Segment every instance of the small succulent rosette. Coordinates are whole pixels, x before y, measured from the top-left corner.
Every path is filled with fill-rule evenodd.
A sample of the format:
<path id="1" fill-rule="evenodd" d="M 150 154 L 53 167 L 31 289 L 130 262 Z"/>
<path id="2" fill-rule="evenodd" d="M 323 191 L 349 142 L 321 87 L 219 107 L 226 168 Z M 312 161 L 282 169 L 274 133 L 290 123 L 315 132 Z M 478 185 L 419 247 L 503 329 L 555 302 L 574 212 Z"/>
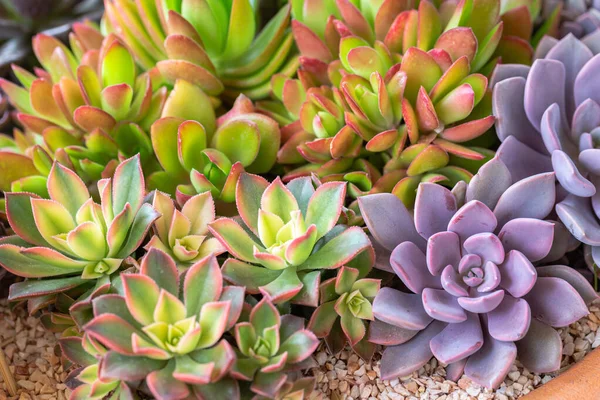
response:
<path id="1" fill-rule="evenodd" d="M 235 189 L 240 173 L 246 170 L 253 173 L 267 173 L 274 167 L 280 144 L 280 130 L 276 120 L 257 112 L 251 100 L 244 95 L 240 95 L 230 110 L 215 121 L 214 114 L 211 121 L 206 120 L 202 123 L 197 121 L 171 117 L 158 119 L 151 127 L 151 137 L 153 149 L 162 169 L 149 175 L 149 186 L 176 196 L 179 203 L 183 204 L 190 197 L 198 193 L 211 192 L 214 199 L 229 203 L 235 201 Z"/>
<path id="2" fill-rule="evenodd" d="M 484 165 L 468 186 L 453 193 L 440 185 L 422 184 L 419 188 L 413 218 L 394 195 L 382 194 L 363 197 L 359 201 L 367 226 L 375 238 L 387 249 L 392 249 L 390 265 L 412 294 L 389 288 L 382 288 L 372 304 L 376 321 L 371 324 L 370 341 L 388 346 L 381 361 L 382 379 L 404 376 L 419 369 L 433 356 L 448 366 L 448 377 L 457 379 L 464 373 L 475 382 L 490 388 L 499 387 L 516 358 L 529 370 L 540 374 L 560 369 L 563 342 L 555 328 L 567 326 L 589 313 L 586 304 L 598 296 L 585 278 L 568 266 L 556 265 L 537 267 L 533 265 L 553 250 L 554 224 L 543 220 L 554 208 L 555 188 L 554 173 L 544 173 L 514 182 L 506 166 L 496 158 Z"/>
<path id="3" fill-rule="evenodd" d="M 289 31 L 290 15 L 289 6 L 284 7 L 259 31 L 257 24 L 260 3 L 249 0 L 234 0 L 227 2 L 219 0 L 185 0 L 176 2 L 158 3 L 152 2 L 146 6 L 143 14 L 135 7 L 123 7 L 119 0 L 105 1 L 106 13 L 103 21 L 107 30 L 116 32 L 133 51 L 139 64 L 148 71 L 156 67 L 170 84 L 181 78 L 198 86 L 210 96 L 222 96 L 232 101 L 242 93 L 253 99 L 269 96 L 269 80 L 274 73 L 283 73 L 289 76 L 293 75 L 298 67 L 298 58 L 295 54 L 293 37 Z"/>
<path id="4" fill-rule="evenodd" d="M 215 220 L 215 205 L 210 193 L 206 192 L 192 197 L 179 209 L 171 198 L 158 190 L 154 194 L 153 206 L 161 215 L 154 223 L 154 235 L 145 247 L 147 249 L 156 248 L 161 250 L 173 258 L 180 269 L 184 269 L 211 254 L 217 256 L 226 251 L 217 239 L 209 235 L 208 224 Z"/>
<path id="5" fill-rule="evenodd" d="M 307 327 L 320 338 L 324 338 L 329 350 L 334 354 L 341 352 L 347 343 L 352 347 L 354 351 L 367 361 L 371 359 L 375 351 L 375 345 L 368 342 L 367 337 L 369 322 L 374 320 L 372 305 L 373 300 L 379 291 L 381 284 L 381 280 L 368 278 L 358 279 L 360 274 L 357 269 L 344 266 L 338 269 L 338 275 L 323 282 L 320 287 L 320 305 L 313 313 Z"/>
<path id="6" fill-rule="evenodd" d="M 129 382 L 144 381 L 153 397 L 161 399 L 184 399 L 193 395 L 202 398 L 239 398 L 239 388 L 236 381 L 227 377 L 236 358 L 234 350 L 223 335 L 237 323 L 243 306 L 244 288 L 223 285 L 219 266 L 214 255 L 208 256 L 194 264 L 180 277 L 175 261 L 159 249 L 151 249 L 141 262 L 140 272 L 136 274 L 122 274 L 122 287 L 117 294 L 109 294 L 94 300 L 94 318 L 84 326 L 84 333 L 107 348 L 107 352 L 101 358 L 98 374 L 101 380 L 117 380 Z"/>
<path id="7" fill-rule="evenodd" d="M 592 254 L 596 264 L 600 264 L 600 224 L 598 220 L 599 203 L 595 200 L 600 182 L 600 171 L 598 141 L 600 137 L 600 88 L 597 77 L 600 72 L 600 55 L 594 53 L 597 48 L 569 35 L 559 41 L 546 37 L 539 46 L 544 49 L 544 57 L 535 61 L 531 68 L 525 66 L 507 65 L 499 66 L 494 75 L 494 112 L 497 117 L 496 130 L 503 143 L 498 151 L 498 156 L 508 166 L 512 175 L 520 179 L 543 171 L 554 171 L 561 188 L 556 209 L 558 216 L 574 237 L 593 248 Z M 548 86 L 548 79 L 552 79 L 554 83 Z"/>
<path id="8" fill-rule="evenodd" d="M 345 197 L 346 187 L 343 182 L 331 182 L 322 185 L 315 190 L 311 178 L 298 178 L 284 185 L 279 177 L 271 183 L 261 177 L 245 173 L 240 176 L 237 187 L 236 202 L 240 219 L 221 218 L 209 225 L 209 230 L 222 244 L 234 258 L 227 259 L 222 267 L 225 280 L 244 287 L 251 294 L 261 294 L 276 304 L 289 301 L 314 307 L 318 306 L 318 294 L 321 272 L 338 268 L 350 262 L 363 266 L 361 272 L 366 274 L 372 265 L 374 257 L 370 241 L 361 228 L 338 225 Z"/>
<path id="9" fill-rule="evenodd" d="M 543 7 L 549 9 L 545 12 L 554 7 L 561 7 L 561 21 L 559 34 L 562 37 L 572 34 L 586 42 L 590 40 L 594 40 L 600 37 L 600 31 L 597 30 L 600 28 L 600 3 L 596 0 L 568 0 L 564 1 L 552 0 L 543 0 Z"/>
<path id="10" fill-rule="evenodd" d="M 17 301 L 23 300 L 53 302 L 55 294 L 76 289 L 83 299 L 111 282 L 123 264 L 140 246 L 152 224 L 159 216 L 152 206 L 144 201 L 145 193 L 144 180 L 138 155 L 123 162 L 117 167 L 113 177 L 100 180 L 97 187 L 101 202 L 96 203 L 82 180 L 72 171 L 58 163 L 54 164 L 46 182 L 50 200 L 25 192 L 6 193 L 6 207 L 8 219 L 16 235 L 2 238 L 0 242 L 0 264 L 14 274 L 29 279 L 12 285 L 8 300 Z"/>
<path id="11" fill-rule="evenodd" d="M 235 327 L 234 333 L 237 346 L 237 358 L 230 374 L 236 379 L 251 382 L 250 390 L 261 398 L 286 398 L 285 392 L 291 390 L 286 384 L 288 380 L 287 372 L 307 368 L 315 364 L 311 357 L 313 353 L 319 345 L 319 341 L 315 335 L 304 327 L 304 319 L 291 315 L 280 316 L 279 312 L 274 305 L 265 298 L 253 307 L 248 322 L 240 322 Z"/>

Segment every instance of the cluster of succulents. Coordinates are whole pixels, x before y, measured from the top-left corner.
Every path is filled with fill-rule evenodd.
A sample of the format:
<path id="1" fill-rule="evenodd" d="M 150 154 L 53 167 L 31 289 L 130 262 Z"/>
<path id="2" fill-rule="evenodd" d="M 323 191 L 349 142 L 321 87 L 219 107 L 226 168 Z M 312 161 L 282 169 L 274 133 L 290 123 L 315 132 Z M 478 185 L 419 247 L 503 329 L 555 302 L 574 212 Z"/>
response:
<path id="1" fill-rule="evenodd" d="M 588 278 L 572 267 L 587 262 L 592 272 L 600 262 L 600 16 L 597 3 L 517 0 L 368 1 L 348 0 L 193 0 L 159 1 L 107 0 L 100 24 L 87 20 L 72 24 L 67 44 L 46 31 L 31 40 L 39 67 L 11 65 L 13 76 L 1 80 L 0 159 L 0 275 L 15 274 L 7 300 L 26 305 L 46 329 L 60 334 L 61 359 L 71 372 L 72 399 L 201 398 L 301 400 L 316 399 L 315 379 L 306 375 L 321 340 L 331 354 L 348 348 L 368 362 L 382 345 L 381 375 L 384 380 L 411 374 L 434 357 L 445 364 L 449 380 L 465 375 L 485 387 L 498 387 L 517 358 L 528 370 L 543 373 L 559 370 L 563 345 L 557 330 L 581 319 L 598 296 Z"/>

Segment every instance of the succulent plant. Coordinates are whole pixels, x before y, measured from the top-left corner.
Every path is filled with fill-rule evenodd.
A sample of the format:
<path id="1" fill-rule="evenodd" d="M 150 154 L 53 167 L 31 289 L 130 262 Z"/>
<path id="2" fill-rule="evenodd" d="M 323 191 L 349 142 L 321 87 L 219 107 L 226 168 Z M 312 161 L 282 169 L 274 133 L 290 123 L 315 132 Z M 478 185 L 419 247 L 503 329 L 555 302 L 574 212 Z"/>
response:
<path id="1" fill-rule="evenodd" d="M 570 34 L 558 42 L 546 37 L 539 46 L 546 50 L 545 57 L 535 61 L 532 67 L 509 65 L 499 66 L 494 76 L 494 113 L 499 116 L 495 129 L 503 143 L 497 154 L 504 161 L 514 176 L 524 177 L 545 171 L 554 171 L 564 193 L 559 200 L 556 211 L 562 222 L 578 240 L 593 247 L 594 263 L 600 263 L 600 237 L 597 233 L 600 226 L 595 212 L 597 205 L 594 200 L 600 181 L 600 168 L 598 164 L 598 140 L 600 133 L 600 100 L 596 76 L 600 71 L 600 55 L 596 54 L 581 41 Z M 545 84 L 550 76 L 554 80 L 554 85 Z"/>
<path id="2" fill-rule="evenodd" d="M 55 162 L 47 179 L 47 189 L 50 199 L 43 199 L 36 195 L 24 192 L 6 193 L 6 209 L 9 222 L 16 235 L 0 239 L 0 264 L 12 273 L 29 279 L 11 286 L 9 300 L 30 300 L 34 301 L 42 299 L 47 304 L 51 304 L 56 293 L 75 290 L 84 299 L 94 291 L 110 284 L 113 274 L 120 269 L 123 263 L 141 244 L 152 224 L 160 215 L 148 204 L 144 203 L 145 188 L 139 157 L 136 156 L 121 163 L 116 169 L 113 178 L 107 178 L 98 182 L 98 190 L 101 200 L 99 204 L 94 201 L 83 181 L 73 171 Z"/>
<path id="3" fill-rule="evenodd" d="M 169 196 L 157 191 L 154 195 L 153 206 L 161 215 L 154 223 L 154 235 L 146 246 L 146 249 L 155 248 L 160 249 L 174 259 L 179 269 L 185 269 L 202 259 L 211 254 L 217 256 L 226 251 L 216 238 L 208 237 L 208 224 L 215 220 L 215 206 L 211 194 L 207 192 L 191 197 L 179 210 Z"/>
<path id="4" fill-rule="evenodd" d="M 412 293 L 405 293 L 392 288 L 382 288 L 372 304 L 376 322 L 371 324 L 370 338 L 372 342 L 388 345 L 381 362 L 382 379 L 405 376 L 423 366 L 432 356 L 449 365 L 450 379 L 458 379 L 463 372 L 474 381 L 486 387 L 497 387 L 503 380 L 518 354 L 519 360 L 528 370 L 540 373 L 560 369 L 562 342 L 554 328 L 566 326 L 589 313 L 586 304 L 597 298 L 597 294 L 585 279 L 569 266 L 555 265 L 535 268 L 534 264 L 545 257 L 552 249 L 554 234 L 553 223 L 542 220 L 553 210 L 555 195 L 554 173 L 544 173 L 514 182 L 508 168 L 497 157 L 483 166 L 468 186 L 464 185 L 453 193 L 442 186 L 425 183 L 419 186 L 413 219 L 401 202 L 391 194 L 376 194 L 359 199 L 361 210 L 371 234 L 391 253 L 390 262 L 393 270 Z"/>
<path id="5" fill-rule="evenodd" d="M 373 300 L 380 289 L 381 281 L 377 279 L 366 278 L 358 280 L 359 274 L 358 269 L 342 266 L 338 271 L 337 276 L 323 282 L 320 287 L 320 305 L 313 313 L 307 327 L 320 338 L 324 338 L 330 351 L 334 354 L 340 353 L 348 342 L 357 353 L 367 361 L 371 358 L 375 350 L 375 346 L 366 340 L 369 321 L 374 320 L 372 305 Z"/>
<path id="6" fill-rule="evenodd" d="M 63 38 L 67 37 L 73 23 L 84 19 L 99 20 L 102 10 L 102 2 L 98 0 L 60 0 L 52 3 L 42 0 L 7 0 L 0 3 L 0 43 L 0 70 L 3 76 L 7 71 L 12 63 L 35 65 L 31 61 L 32 56 L 31 39 L 34 34 L 42 32 L 52 36 Z"/>
<path id="7" fill-rule="evenodd" d="M 198 106 L 210 101 L 202 91 L 183 81 L 178 81 L 171 92 L 149 73 L 139 74 L 133 58 L 128 49 L 113 35 L 103 38 L 99 31 L 85 24 L 74 25 L 74 33 L 71 37 L 71 50 L 55 38 L 38 34 L 34 39 L 34 50 L 44 69 L 36 70 L 37 76 L 15 66 L 14 71 L 23 87 L 4 80 L 0 81 L 0 85 L 18 111 L 18 119 L 25 128 L 42 136 L 46 157 L 59 160 L 63 163 L 72 163 L 75 170 L 87 182 L 94 182 L 111 173 L 120 160 L 139 154 L 147 174 L 158 168 L 148 131 L 152 122 L 161 117 L 177 117 L 196 120 L 202 123 L 215 117 L 211 107 L 193 110 L 182 106 L 183 99 L 191 101 Z M 18 168 L 18 165 L 9 164 L 4 169 Z"/>
<path id="8" fill-rule="evenodd" d="M 591 40 L 597 40 L 600 34 L 597 29 L 600 28 L 600 5 L 597 1 L 591 0 L 568 0 L 559 2 L 555 0 L 545 0 L 543 4 L 545 8 L 551 8 L 556 7 L 557 3 L 562 5 L 561 16 L 560 34 L 562 38 L 570 33 L 587 43 Z"/>
<path id="9" fill-rule="evenodd" d="M 252 382 L 250 391 L 267 398 L 275 398 L 286 383 L 287 379 L 286 371 L 303 368 L 306 363 L 319 344 L 317 337 L 310 331 L 304 328 L 304 322 L 302 318 L 290 315 L 280 316 L 279 312 L 271 302 L 264 298 L 251 310 L 248 322 L 240 322 L 235 327 L 235 338 L 237 346 L 237 358 L 231 372 L 232 376 L 238 379 Z"/>
<path id="10" fill-rule="evenodd" d="M 134 52 L 138 61 L 145 69 L 150 70 L 156 65 L 166 80 L 172 83 L 179 79 L 184 79 L 198 85 L 210 96 L 222 95 L 233 101 L 241 92 L 253 99 L 265 97 L 269 94 L 269 81 L 272 74 L 279 72 L 290 76 L 295 73 L 298 65 L 297 56 L 294 55 L 292 35 L 288 31 L 290 16 L 289 7 L 283 7 L 257 35 L 256 12 L 260 2 L 241 0 L 225 2 L 217 0 L 185 0 L 177 2 L 149 2 L 141 12 L 136 2 L 129 0 L 125 1 L 111 0 L 106 3 L 105 26 L 107 30 L 116 32 Z"/>
<path id="11" fill-rule="evenodd" d="M 236 359 L 234 348 L 221 336 L 237 322 L 242 309 L 244 292 L 243 288 L 230 286 L 224 288 L 218 263 L 214 255 L 209 255 L 189 268 L 181 280 L 174 260 L 160 250 L 152 248 L 142 260 L 139 274 L 121 274 L 122 288 L 120 295 L 106 295 L 93 300 L 94 318 L 84 326 L 84 332 L 90 337 L 105 346 L 108 351 L 102 356 L 99 372 L 100 379 L 115 379 L 126 381 L 144 380 L 154 398 L 183 399 L 193 394 L 202 398 L 215 398 L 215 392 L 222 396 L 240 397 L 237 383 L 226 376 Z"/>
<path id="12" fill-rule="evenodd" d="M 240 173 L 246 170 L 255 173 L 266 173 L 274 166 L 280 143 L 280 132 L 278 124 L 271 118 L 256 112 L 253 104 L 246 96 L 240 95 L 231 110 L 215 121 L 214 116 L 210 123 L 203 123 L 171 117 L 160 119 L 153 124 L 151 130 L 151 138 L 155 153 L 163 170 L 153 173 L 149 178 L 149 186 L 177 196 L 178 201 L 182 203 L 192 195 L 209 191 L 215 199 L 233 203 L 235 196 L 235 186 Z"/>
<path id="13" fill-rule="evenodd" d="M 288 301 L 317 307 L 318 303 L 318 289 L 322 270 L 335 269 L 354 260 L 361 265 L 361 273 L 366 274 L 371 267 L 373 255 L 369 240 L 361 228 L 337 225 L 345 198 L 345 184 L 341 182 L 331 182 L 322 185 L 315 190 L 310 178 L 301 178 L 293 180 L 285 186 L 279 177 L 270 183 L 260 176 L 243 173 L 238 182 L 236 193 L 236 202 L 241 221 L 228 218 L 219 219 L 209 225 L 209 230 L 222 244 L 233 257 L 226 260 L 223 266 L 223 274 L 225 279 L 237 285 L 245 286 L 250 294 L 261 294 L 276 304 Z"/>

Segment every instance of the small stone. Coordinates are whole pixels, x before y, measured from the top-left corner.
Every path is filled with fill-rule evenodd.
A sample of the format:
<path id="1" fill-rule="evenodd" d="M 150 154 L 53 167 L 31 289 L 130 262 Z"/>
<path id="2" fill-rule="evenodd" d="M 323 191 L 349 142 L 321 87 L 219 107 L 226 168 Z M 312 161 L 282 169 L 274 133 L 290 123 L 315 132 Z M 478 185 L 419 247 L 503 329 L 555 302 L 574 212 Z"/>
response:
<path id="1" fill-rule="evenodd" d="M 33 391 L 35 387 L 35 383 L 27 380 L 20 380 L 16 383 L 20 386 L 25 389 L 29 391 Z"/>
<path id="2" fill-rule="evenodd" d="M 568 343 L 564 346 L 563 350 L 563 354 L 567 356 L 572 356 L 574 352 L 575 348 L 575 347 L 574 343 Z"/>

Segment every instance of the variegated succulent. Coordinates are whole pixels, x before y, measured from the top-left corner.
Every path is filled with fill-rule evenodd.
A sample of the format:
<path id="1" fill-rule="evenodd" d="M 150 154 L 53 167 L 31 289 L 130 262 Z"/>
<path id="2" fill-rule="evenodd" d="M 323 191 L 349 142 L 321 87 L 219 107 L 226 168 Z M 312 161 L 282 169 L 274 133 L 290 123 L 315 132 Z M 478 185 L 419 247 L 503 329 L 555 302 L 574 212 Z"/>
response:
<path id="1" fill-rule="evenodd" d="M 187 200 L 181 209 L 177 208 L 175 202 L 168 196 L 158 191 L 154 193 L 153 207 L 162 215 L 154 222 L 154 235 L 145 247 L 146 249 L 155 248 L 160 249 L 174 259 L 179 269 L 184 269 L 211 254 L 218 256 L 226 250 L 216 238 L 208 237 L 208 224 L 215 220 L 215 206 L 211 194 L 207 192 L 194 196 Z"/>
<path id="2" fill-rule="evenodd" d="M 240 173 L 246 170 L 253 173 L 266 173 L 274 166 L 280 143 L 280 131 L 277 123 L 269 117 L 256 112 L 253 104 L 246 96 L 240 95 L 231 110 L 215 121 L 214 114 L 211 121 L 199 122 L 171 117 L 160 119 L 153 124 L 151 130 L 152 145 L 162 169 L 149 176 L 149 186 L 175 195 L 181 205 L 193 194 L 210 192 L 214 199 L 232 203 L 235 198 L 235 187 Z"/>
<path id="3" fill-rule="evenodd" d="M 140 274 L 122 274 L 122 288 L 119 295 L 109 294 L 94 300 L 94 318 L 82 328 L 86 335 L 105 346 L 107 351 L 101 358 L 98 371 L 101 380 L 144 381 L 153 397 L 161 399 L 184 399 L 193 394 L 202 398 L 215 398 L 222 396 L 234 399 L 239 398 L 239 387 L 235 381 L 227 376 L 236 358 L 235 351 L 222 335 L 236 324 L 242 309 L 244 292 L 243 288 L 231 286 L 224 287 L 219 266 L 214 255 L 207 256 L 190 267 L 181 278 L 175 263 L 165 252 L 152 248 L 141 262 Z"/>
<path id="4" fill-rule="evenodd" d="M 565 265 L 533 266 L 552 251 L 555 228 L 553 223 L 542 220 L 553 210 L 555 199 L 555 181 L 553 173 L 544 173 L 514 182 L 508 169 L 499 159 L 495 158 L 482 167 L 469 185 L 458 185 L 454 193 L 438 185 L 420 184 L 413 218 L 401 202 L 391 194 L 378 194 L 358 199 L 369 230 L 382 247 L 391 252 L 390 263 L 393 270 L 412 293 L 405 293 L 392 288 L 383 288 L 374 300 L 373 311 L 376 321 L 371 324 L 370 341 L 388 346 L 381 361 L 382 379 L 404 376 L 420 368 L 433 356 L 448 365 L 449 379 L 458 379 L 463 373 L 485 387 L 497 387 L 504 379 L 516 357 L 529 370 L 536 372 L 550 372 L 561 368 L 562 340 L 554 328 L 567 326 L 588 313 L 587 304 L 598 297 L 591 285 L 573 269 Z"/>
<path id="5" fill-rule="evenodd" d="M 381 280 L 368 278 L 358 279 L 360 273 L 357 269 L 344 266 L 338 269 L 338 275 L 323 282 L 320 287 L 320 306 L 313 312 L 307 328 L 311 330 L 320 338 L 324 338 L 330 351 L 334 354 L 340 353 L 348 342 L 356 352 L 367 361 L 372 358 L 376 346 L 368 342 L 366 335 L 370 321 L 374 320 L 372 308 L 372 303 L 380 288 Z"/>
<path id="6" fill-rule="evenodd" d="M 373 253 L 369 240 L 361 228 L 337 225 L 345 198 L 345 184 L 341 182 L 332 182 L 321 185 L 315 190 L 309 177 L 296 179 L 284 185 L 279 177 L 270 183 L 260 176 L 245 173 L 240 176 L 236 193 L 236 203 L 241 220 L 222 218 L 210 224 L 208 228 L 234 258 L 227 259 L 223 266 L 223 273 L 226 280 L 245 287 L 249 293 L 261 294 L 274 303 L 291 301 L 298 304 L 317 306 L 321 271 L 335 269 L 354 260 L 361 265 L 361 272 L 366 275 L 373 262 Z"/>
<path id="7" fill-rule="evenodd" d="M 272 75 L 279 72 L 290 76 L 294 74 L 298 66 L 292 35 L 288 31 L 290 16 L 289 7 L 283 7 L 257 35 L 257 14 L 260 2 L 245 0 L 222 1 L 218 0 L 186 0 L 174 2 L 148 2 L 142 6 L 131 0 L 111 0 L 106 2 L 105 29 L 117 33 L 133 51 L 139 63 L 147 70 L 157 67 L 167 81 L 173 83 L 179 79 L 187 80 L 199 86 L 210 96 L 224 96 L 232 101 L 241 93 L 253 99 L 267 96 L 269 92 L 269 82 Z"/>
<path id="8" fill-rule="evenodd" d="M 36 195 L 24 192 L 6 192 L 6 206 L 8 219 L 16 235 L 0 239 L 0 264 L 12 273 L 29 279 L 11 286 L 9 300 L 42 299 L 48 305 L 55 300 L 55 294 L 72 290 L 84 299 L 95 291 L 110 283 L 127 258 L 131 256 L 140 246 L 152 224 L 160 216 L 150 204 L 144 203 L 145 190 L 139 155 L 121 163 L 116 169 L 113 177 L 97 182 L 101 203 L 95 203 L 83 181 L 72 171 L 58 163 L 53 165 L 47 180 L 47 190 L 51 199 L 43 199 Z"/>
<path id="9" fill-rule="evenodd" d="M 250 390 L 260 397 L 277 398 L 278 393 L 283 390 L 288 391 L 289 387 L 284 387 L 288 379 L 286 372 L 305 368 L 311 365 L 311 356 L 318 346 L 319 342 L 315 335 L 310 331 L 304 328 L 304 319 L 289 314 L 282 317 L 274 305 L 264 297 L 251 311 L 248 322 L 240 322 L 235 327 L 235 338 L 237 346 L 237 358 L 230 374 L 237 379 L 251 382 Z"/>

